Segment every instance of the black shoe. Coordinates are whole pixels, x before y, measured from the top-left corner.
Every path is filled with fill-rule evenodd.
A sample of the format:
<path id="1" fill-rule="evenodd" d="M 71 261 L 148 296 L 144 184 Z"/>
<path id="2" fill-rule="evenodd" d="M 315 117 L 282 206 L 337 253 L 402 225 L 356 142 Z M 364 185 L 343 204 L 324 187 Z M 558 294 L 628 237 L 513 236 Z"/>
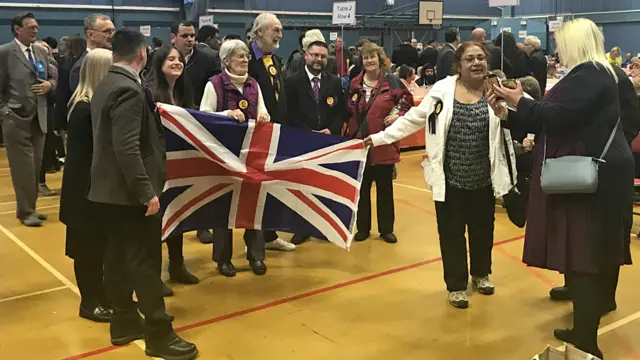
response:
<path id="1" fill-rule="evenodd" d="M 48 219 L 48 215 L 47 214 L 37 213 L 36 211 L 35 215 L 38 220 L 42 221 L 46 221 Z"/>
<path id="2" fill-rule="evenodd" d="M 178 266 L 172 266 L 170 261 L 169 267 L 169 271 L 170 279 L 173 281 L 184 284 L 199 284 L 199 279 L 188 271 L 184 265 Z"/>
<path id="3" fill-rule="evenodd" d="M 174 295 L 174 293 L 172 289 L 168 287 L 166 283 L 164 282 L 162 282 L 163 287 L 162 288 L 162 293 L 163 297 L 170 297 Z"/>
<path id="4" fill-rule="evenodd" d="M 112 311 L 99 305 L 91 308 L 85 308 L 81 303 L 79 310 L 79 317 L 90 320 L 95 322 L 102 323 L 110 323 L 112 316 Z"/>
<path id="5" fill-rule="evenodd" d="M 193 360 L 198 354 L 198 350 L 195 344 L 185 341 L 172 331 L 171 334 L 161 339 L 155 339 L 152 337 L 147 337 L 145 340 L 146 344 L 145 355 L 152 357 L 157 357 L 168 360 Z"/>
<path id="6" fill-rule="evenodd" d="M 266 264 L 262 261 L 250 261 L 250 266 L 255 274 L 258 275 L 265 275 L 267 271 L 267 269 Z"/>
<path id="7" fill-rule="evenodd" d="M 118 346 L 122 346 L 139 339 L 143 339 L 144 335 L 144 325 L 143 320 L 136 309 L 125 311 L 121 311 L 115 310 L 110 323 L 110 335 L 112 344 Z"/>
<path id="8" fill-rule="evenodd" d="M 307 241 L 307 240 L 311 237 L 298 234 L 294 234 L 294 235 L 291 240 L 291 243 L 295 245 L 299 245 Z"/>
<path id="9" fill-rule="evenodd" d="M 385 234 L 381 234 L 381 238 L 386 242 L 391 244 L 393 243 L 397 243 L 397 237 L 392 233 L 387 233 Z"/>
<path id="10" fill-rule="evenodd" d="M 561 301 L 565 301 L 572 300 L 570 289 L 565 285 L 566 286 L 558 287 L 554 288 L 550 290 L 550 297 L 552 300 Z"/>
<path id="11" fill-rule="evenodd" d="M 363 241 L 369 238 L 370 234 L 369 232 L 361 232 L 359 231 L 355 234 L 354 239 L 354 240 L 359 242 L 362 241 Z"/>
<path id="12" fill-rule="evenodd" d="M 214 240 L 214 238 L 212 232 L 208 230 L 198 230 L 197 232 L 197 236 L 199 240 L 202 244 L 212 244 Z"/>
<path id="13" fill-rule="evenodd" d="M 566 343 L 573 344 L 573 337 L 572 330 L 570 329 L 555 329 L 554 332 L 554 337 L 561 341 L 565 342 Z"/>
<path id="14" fill-rule="evenodd" d="M 227 262 L 229 263 L 223 263 L 218 265 L 218 270 L 223 276 L 228 277 L 232 277 L 236 276 L 236 270 L 234 266 L 231 262 Z"/>

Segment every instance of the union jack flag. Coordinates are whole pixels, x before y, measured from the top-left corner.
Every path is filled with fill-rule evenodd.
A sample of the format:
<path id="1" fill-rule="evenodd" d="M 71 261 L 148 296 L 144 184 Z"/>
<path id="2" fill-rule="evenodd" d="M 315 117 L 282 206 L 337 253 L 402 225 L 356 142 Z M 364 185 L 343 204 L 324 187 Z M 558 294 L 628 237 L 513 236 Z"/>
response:
<path id="1" fill-rule="evenodd" d="M 171 234 L 203 229 L 226 228 L 269 230 L 303 234 L 328 240 L 345 249 L 349 249 L 355 225 L 360 186 L 367 153 L 364 143 L 359 140 L 350 140 L 270 123 L 259 126 L 252 120 L 241 125 L 227 117 L 190 110 L 159 103 L 159 111 L 166 131 L 167 163 L 167 180 L 161 198 L 162 212 L 162 236 L 164 240 Z"/>

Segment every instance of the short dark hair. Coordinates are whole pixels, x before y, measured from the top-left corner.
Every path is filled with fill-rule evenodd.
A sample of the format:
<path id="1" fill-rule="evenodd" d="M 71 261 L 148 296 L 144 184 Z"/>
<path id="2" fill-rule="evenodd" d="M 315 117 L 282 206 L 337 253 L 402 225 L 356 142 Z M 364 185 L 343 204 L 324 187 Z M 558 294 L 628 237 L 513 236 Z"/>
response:
<path id="1" fill-rule="evenodd" d="M 171 29 L 171 33 L 177 36 L 179 29 L 180 26 L 190 27 L 194 27 L 195 29 L 195 25 L 194 22 L 186 20 L 182 20 L 173 24 Z"/>
<path id="2" fill-rule="evenodd" d="M 398 69 L 398 77 L 402 79 L 407 80 L 415 71 L 413 68 L 407 65 L 401 65 Z"/>
<path id="3" fill-rule="evenodd" d="M 58 46 L 58 40 L 53 37 L 50 36 L 43 39 L 43 41 L 52 49 L 56 49 Z"/>
<path id="4" fill-rule="evenodd" d="M 323 47 L 327 49 L 328 49 L 328 45 L 325 42 L 321 41 L 314 41 L 307 46 L 307 50 L 314 46 L 318 46 Z"/>
<path id="5" fill-rule="evenodd" d="M 207 39 L 216 37 L 214 36 L 218 34 L 219 34 L 219 30 L 215 27 L 210 25 L 207 25 L 202 27 L 197 31 L 196 42 L 202 43 L 206 41 Z"/>
<path id="6" fill-rule="evenodd" d="M 146 50 L 146 38 L 143 34 L 136 30 L 128 29 L 122 29 L 115 32 L 111 42 L 114 62 L 123 61 L 131 61 L 142 50 Z"/>
<path id="7" fill-rule="evenodd" d="M 152 42 L 153 46 L 157 47 L 161 47 L 163 45 L 163 41 L 162 39 L 157 37 L 153 37 L 152 40 Z"/>
<path id="8" fill-rule="evenodd" d="M 357 48 L 361 48 L 364 44 L 372 42 L 368 39 L 366 38 L 362 38 L 356 42 L 355 47 Z"/>
<path id="9" fill-rule="evenodd" d="M 242 37 L 240 35 L 234 34 L 229 34 L 224 37 L 223 40 L 242 40 Z"/>
<path id="10" fill-rule="evenodd" d="M 447 43 L 451 43 L 455 42 L 458 38 L 459 36 L 459 32 L 457 28 L 452 27 L 448 29 L 445 34 L 445 40 Z"/>
<path id="11" fill-rule="evenodd" d="M 16 16 L 12 19 L 11 24 L 11 30 L 13 35 L 16 35 L 15 27 L 17 26 L 22 27 L 24 26 L 24 20 L 27 19 L 34 19 L 35 21 L 35 17 L 33 13 L 24 13 Z"/>

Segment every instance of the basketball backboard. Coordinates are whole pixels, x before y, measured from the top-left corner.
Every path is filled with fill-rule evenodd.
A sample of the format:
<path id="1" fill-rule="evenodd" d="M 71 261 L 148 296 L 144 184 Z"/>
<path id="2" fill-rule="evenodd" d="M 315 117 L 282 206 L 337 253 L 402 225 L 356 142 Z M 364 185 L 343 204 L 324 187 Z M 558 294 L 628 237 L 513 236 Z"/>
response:
<path id="1" fill-rule="evenodd" d="M 424 25 L 441 25 L 443 20 L 443 3 L 439 1 L 420 1 L 419 12 L 419 24 Z"/>

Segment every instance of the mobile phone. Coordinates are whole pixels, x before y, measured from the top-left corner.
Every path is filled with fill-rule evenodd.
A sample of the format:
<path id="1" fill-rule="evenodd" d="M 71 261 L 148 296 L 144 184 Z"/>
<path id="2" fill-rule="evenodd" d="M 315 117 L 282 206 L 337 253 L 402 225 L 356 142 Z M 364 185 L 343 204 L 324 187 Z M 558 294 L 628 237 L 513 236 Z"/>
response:
<path id="1" fill-rule="evenodd" d="M 503 86 L 510 89 L 516 89 L 517 87 L 517 81 L 513 79 L 507 79 L 501 81 L 502 86 Z"/>
<path id="2" fill-rule="evenodd" d="M 492 89 L 494 85 L 497 86 L 499 85 L 499 81 L 497 75 L 493 73 L 488 73 L 484 78 L 485 90 L 488 91 Z"/>

